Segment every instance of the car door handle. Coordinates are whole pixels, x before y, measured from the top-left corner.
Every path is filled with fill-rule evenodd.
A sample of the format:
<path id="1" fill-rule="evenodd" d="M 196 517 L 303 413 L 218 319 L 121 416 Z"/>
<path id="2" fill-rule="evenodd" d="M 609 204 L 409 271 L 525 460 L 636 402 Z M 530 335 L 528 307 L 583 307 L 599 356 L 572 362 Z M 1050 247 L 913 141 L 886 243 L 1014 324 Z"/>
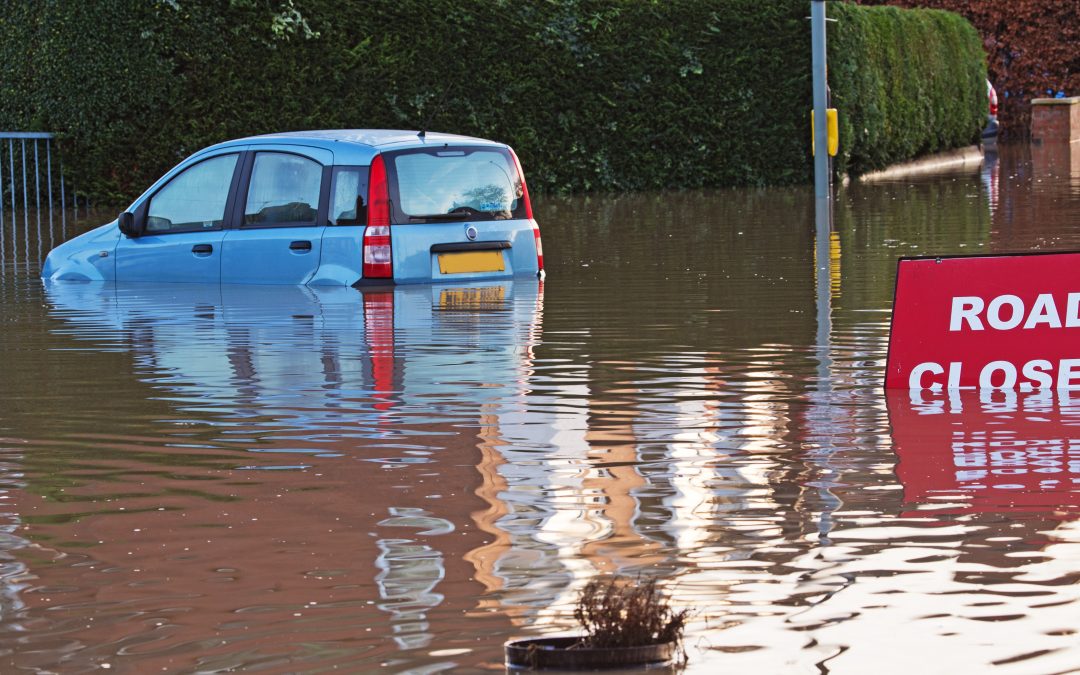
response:
<path id="1" fill-rule="evenodd" d="M 309 241 L 292 241 L 289 246 L 290 250 L 295 251 L 312 251 L 312 243 Z"/>
<path id="2" fill-rule="evenodd" d="M 213 253 L 213 246 L 210 244 L 197 244 L 192 247 L 192 252 L 196 254 L 203 255 L 207 255 Z"/>

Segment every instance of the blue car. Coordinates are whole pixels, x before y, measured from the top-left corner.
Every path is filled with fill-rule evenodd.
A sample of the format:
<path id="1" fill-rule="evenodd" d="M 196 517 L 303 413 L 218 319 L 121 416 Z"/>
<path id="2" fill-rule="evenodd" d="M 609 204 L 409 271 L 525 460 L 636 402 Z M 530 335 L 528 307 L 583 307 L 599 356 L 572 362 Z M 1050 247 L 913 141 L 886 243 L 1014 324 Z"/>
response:
<path id="1" fill-rule="evenodd" d="M 49 253 L 41 274 L 48 280 L 82 280 L 354 286 L 453 281 L 464 282 L 544 275 L 541 239 L 518 158 L 509 146 L 491 141 L 448 134 L 386 130 L 333 130 L 274 134 L 228 141 L 197 152 L 164 175 L 114 221 L 61 244 Z"/>

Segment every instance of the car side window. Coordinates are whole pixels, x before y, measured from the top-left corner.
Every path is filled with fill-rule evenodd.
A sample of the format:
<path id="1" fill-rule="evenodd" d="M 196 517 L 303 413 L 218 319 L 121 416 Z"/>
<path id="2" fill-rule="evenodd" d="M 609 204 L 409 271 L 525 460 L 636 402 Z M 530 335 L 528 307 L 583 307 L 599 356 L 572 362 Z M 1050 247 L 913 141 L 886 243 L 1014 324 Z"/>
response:
<path id="1" fill-rule="evenodd" d="M 298 155 L 272 152 L 260 152 L 256 154 L 245 207 L 244 225 L 254 227 L 286 224 L 297 225 L 314 225 L 316 221 L 322 177 L 322 165 L 312 160 Z"/>
<path id="2" fill-rule="evenodd" d="M 186 232 L 221 229 L 234 171 L 238 157 L 237 153 L 214 157 L 200 162 L 186 169 L 174 177 L 150 199 L 146 225 L 146 233 Z"/>
<path id="3" fill-rule="evenodd" d="M 367 221 L 367 209 L 365 200 L 367 195 L 368 181 L 368 167 L 339 167 L 334 169 L 329 215 L 329 224 L 334 225 L 364 225 Z"/>

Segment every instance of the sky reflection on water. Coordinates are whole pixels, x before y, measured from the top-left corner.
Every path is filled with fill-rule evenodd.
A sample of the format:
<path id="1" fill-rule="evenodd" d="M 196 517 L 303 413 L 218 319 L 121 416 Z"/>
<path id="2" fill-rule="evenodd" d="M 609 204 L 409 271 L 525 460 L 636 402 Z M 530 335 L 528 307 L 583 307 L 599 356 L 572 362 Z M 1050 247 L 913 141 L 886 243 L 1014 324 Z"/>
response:
<path id="1" fill-rule="evenodd" d="M 694 608 L 689 672 L 756 669 L 761 672 L 969 672 L 994 665 L 1000 672 L 1067 672 L 1080 662 L 1075 620 L 1080 593 L 1078 402 L 1053 396 L 920 398 L 880 391 L 897 255 L 1080 247 L 1080 173 L 1009 146 L 980 172 L 845 189 L 839 196 L 830 255 L 832 319 L 825 345 L 818 342 L 813 277 L 813 206 L 808 190 L 746 190 L 536 200 L 550 272 L 549 280 L 460 287 L 420 286 L 364 293 L 349 289 L 52 284 L 35 279 L 37 239 L 7 227 L 0 300 L 0 669 L 137 672 L 265 669 L 271 672 L 501 670 L 502 641 L 513 635 L 564 631 L 577 590 L 599 572 L 658 575 L 676 603 Z"/>

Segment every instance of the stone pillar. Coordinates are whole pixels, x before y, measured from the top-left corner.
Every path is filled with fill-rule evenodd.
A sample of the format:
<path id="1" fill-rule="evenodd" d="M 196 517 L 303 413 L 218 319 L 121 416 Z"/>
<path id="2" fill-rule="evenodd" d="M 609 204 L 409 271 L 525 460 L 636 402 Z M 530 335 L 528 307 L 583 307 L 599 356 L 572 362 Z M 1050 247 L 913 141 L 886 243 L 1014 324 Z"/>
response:
<path id="1" fill-rule="evenodd" d="M 1080 96 L 1065 98 L 1041 98 L 1032 100 L 1031 140 L 1033 145 L 1039 146 L 1045 143 L 1069 143 L 1080 142 Z"/>

